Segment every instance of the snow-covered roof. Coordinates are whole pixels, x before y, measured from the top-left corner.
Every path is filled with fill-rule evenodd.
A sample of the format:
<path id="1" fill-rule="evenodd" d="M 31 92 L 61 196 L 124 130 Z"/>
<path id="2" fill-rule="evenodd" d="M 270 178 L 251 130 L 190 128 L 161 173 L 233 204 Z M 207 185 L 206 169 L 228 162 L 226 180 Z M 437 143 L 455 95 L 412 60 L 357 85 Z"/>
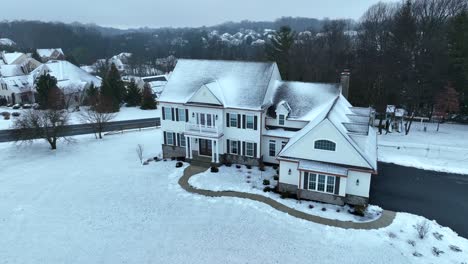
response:
<path id="1" fill-rule="evenodd" d="M 316 172 L 320 172 L 327 173 L 334 175 L 340 175 L 347 176 L 348 174 L 348 170 L 347 168 L 332 164 L 322 162 L 306 160 L 300 160 L 299 163 L 298 169 L 301 170 Z"/>
<path id="2" fill-rule="evenodd" d="M 13 64 L 11 65 L 0 65 L 0 77 L 9 77 L 14 76 L 23 75 L 25 74 L 22 69 L 21 67 L 22 66 L 17 64 Z"/>
<path id="3" fill-rule="evenodd" d="M 282 128 L 279 128 L 275 129 L 266 129 L 263 134 L 263 136 L 268 136 L 282 138 L 291 138 L 295 136 L 297 132 L 298 131 L 289 131 Z"/>
<path id="4" fill-rule="evenodd" d="M 17 60 L 22 56 L 24 55 L 24 53 L 18 52 L 13 52 L 9 53 L 3 53 L 2 55 L 3 59 L 6 64 L 11 64 L 15 62 Z"/>
<path id="5" fill-rule="evenodd" d="M 70 85 L 80 87 L 84 85 L 82 84 L 88 83 L 88 84 L 92 83 L 96 86 L 101 86 L 101 80 L 95 76 L 88 73 L 84 70 L 78 67 L 67 61 L 59 61 L 53 60 L 43 64 L 29 74 L 35 79 L 42 74 L 47 73 L 57 78 L 58 83 L 59 87 L 65 85 Z"/>
<path id="6" fill-rule="evenodd" d="M 8 38 L 0 38 L 0 45 L 9 46 L 13 46 L 17 44 L 12 40 Z"/>
<path id="7" fill-rule="evenodd" d="M 273 99 L 273 103 L 268 112 L 270 116 L 275 117 L 275 110 L 279 105 L 283 105 L 286 103 L 290 109 L 288 119 L 297 120 L 309 121 L 315 118 L 316 112 L 321 110 L 321 106 L 329 104 L 340 94 L 339 85 L 337 84 L 313 83 L 291 82 L 279 81 Z"/>
<path id="8" fill-rule="evenodd" d="M 258 110 L 262 109 L 265 96 L 270 85 L 271 78 L 277 67 L 275 63 L 267 62 L 253 62 L 233 61 L 211 60 L 192 60 L 180 59 L 177 64 L 167 83 L 159 101 L 179 103 L 187 103 L 190 98 L 200 89 L 206 86 L 221 102 L 227 108 L 238 108 L 254 110 Z"/>
<path id="9" fill-rule="evenodd" d="M 57 51 L 59 54 L 64 55 L 64 53 L 62 49 L 60 48 L 52 48 L 50 49 L 37 49 L 36 51 L 39 56 L 42 57 L 50 58 L 53 53 Z"/>
<path id="10" fill-rule="evenodd" d="M 1 79 L 7 84 L 8 88 L 11 92 L 17 93 L 28 92 L 26 91 L 31 91 L 33 84 L 33 82 L 29 75 L 19 75 L 21 76 L 17 76 L 5 77 Z"/>

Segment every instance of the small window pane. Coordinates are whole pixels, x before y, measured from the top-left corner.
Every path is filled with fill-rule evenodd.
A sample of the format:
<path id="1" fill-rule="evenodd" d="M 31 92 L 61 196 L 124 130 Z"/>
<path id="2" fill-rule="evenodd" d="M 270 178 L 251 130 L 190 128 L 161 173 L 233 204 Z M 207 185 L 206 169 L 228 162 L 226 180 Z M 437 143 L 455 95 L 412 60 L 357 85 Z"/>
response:
<path id="1" fill-rule="evenodd" d="M 174 141 L 173 134 L 174 133 L 168 132 L 167 131 L 166 136 L 167 145 L 174 145 Z"/>
<path id="2" fill-rule="evenodd" d="M 179 109 L 178 112 L 178 120 L 181 121 L 185 122 L 186 119 L 185 114 L 185 109 Z"/>
<path id="3" fill-rule="evenodd" d="M 318 177 L 318 181 L 317 190 L 320 191 L 324 192 L 325 190 L 325 182 L 326 176 L 324 175 L 319 174 Z"/>
<path id="4" fill-rule="evenodd" d="M 279 115 L 279 125 L 284 125 L 285 123 L 285 115 Z"/>
<path id="5" fill-rule="evenodd" d="M 250 157 L 254 156 L 254 143 L 248 142 L 246 144 L 246 156 L 250 156 Z"/>
<path id="6" fill-rule="evenodd" d="M 309 182 L 308 189 L 311 190 L 316 190 L 316 179 L 317 175 L 315 174 L 310 173 L 309 176 Z"/>
<path id="7" fill-rule="evenodd" d="M 326 192 L 329 193 L 334 193 L 335 179 L 335 177 L 333 176 L 327 176 L 327 185 Z"/>
<path id="8" fill-rule="evenodd" d="M 270 140 L 269 147 L 269 156 L 274 157 L 276 156 L 276 141 L 272 140 Z"/>
<path id="9" fill-rule="evenodd" d="M 246 128 L 251 129 L 255 128 L 254 127 L 254 116 L 246 116 Z"/>
<path id="10" fill-rule="evenodd" d="M 239 152 L 238 151 L 238 141 L 230 141 L 230 144 L 231 154 L 236 154 L 236 156 Z"/>
<path id="11" fill-rule="evenodd" d="M 168 107 L 165 107 L 164 109 L 165 115 L 165 119 L 168 120 L 172 120 L 172 108 Z"/>
<path id="12" fill-rule="evenodd" d="M 317 140 L 316 142 L 315 140 L 314 148 L 317 149 L 332 151 L 335 151 L 336 147 L 336 144 L 334 142 L 326 140 Z"/>
<path id="13" fill-rule="evenodd" d="M 230 113 L 232 114 L 228 115 L 230 116 L 230 127 L 237 127 L 237 114 Z"/>
<path id="14" fill-rule="evenodd" d="M 182 135 L 181 134 L 180 141 L 180 145 L 183 147 L 187 146 L 186 145 L 185 137 Z"/>

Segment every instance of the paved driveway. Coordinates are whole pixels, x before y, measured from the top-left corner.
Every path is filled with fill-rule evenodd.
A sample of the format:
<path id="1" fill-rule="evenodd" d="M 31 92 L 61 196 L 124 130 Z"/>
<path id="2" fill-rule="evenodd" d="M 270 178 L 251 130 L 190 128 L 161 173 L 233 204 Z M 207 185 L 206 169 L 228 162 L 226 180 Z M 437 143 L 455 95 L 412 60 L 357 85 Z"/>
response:
<path id="1" fill-rule="evenodd" d="M 468 175 L 462 175 L 429 171 L 392 164 L 379 163 L 379 174 L 372 179 L 371 194 L 371 203 L 378 205 L 388 210 L 408 212 L 424 216 L 429 219 L 433 219 L 443 226 L 448 226 L 462 236 L 468 239 Z"/>

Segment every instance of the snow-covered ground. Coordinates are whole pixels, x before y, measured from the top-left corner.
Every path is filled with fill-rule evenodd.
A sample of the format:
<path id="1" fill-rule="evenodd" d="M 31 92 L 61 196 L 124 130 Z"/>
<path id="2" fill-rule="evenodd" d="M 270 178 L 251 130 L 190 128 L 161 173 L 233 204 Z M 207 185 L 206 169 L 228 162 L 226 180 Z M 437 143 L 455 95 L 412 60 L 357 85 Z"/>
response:
<path id="1" fill-rule="evenodd" d="M 160 109 L 152 110 L 142 110 L 137 107 L 126 107 L 122 106 L 117 114 L 116 112 L 116 117 L 111 121 L 119 121 L 128 120 L 149 118 L 153 118 L 160 117 Z M 15 117 L 10 116 L 10 120 L 4 120 L 3 116 L 0 115 L 0 129 L 9 129 L 12 127 Z M 70 112 L 70 124 L 78 124 L 82 123 L 80 116 L 80 112 Z M 28 110 L 20 109 L 15 110 L 8 107 L 0 107 L 0 113 L 5 112 L 11 112 L 9 113 L 17 112 L 21 113 Z"/>
<path id="2" fill-rule="evenodd" d="M 278 184 L 274 177 L 278 173 L 271 167 L 266 167 L 264 172 L 260 171 L 258 167 L 253 167 L 249 169 L 245 166 L 236 167 L 236 164 L 231 167 L 221 166 L 218 173 L 211 173 L 210 170 L 200 174 L 195 175 L 190 178 L 189 183 L 193 186 L 200 189 L 206 189 L 216 191 L 235 191 L 259 194 L 273 199 L 289 207 L 305 212 L 309 214 L 331 219 L 335 219 L 343 221 L 363 222 L 375 220 L 381 216 L 382 209 L 377 206 L 369 206 L 363 218 L 350 213 L 351 208 L 348 206 L 341 206 L 309 201 L 300 201 L 293 199 L 282 199 L 280 195 L 276 193 L 263 191 L 266 186 L 273 188 Z M 262 184 L 264 180 L 268 180 L 270 184 L 266 185 Z"/>
<path id="3" fill-rule="evenodd" d="M 412 126 L 410 133 L 407 135 L 395 132 L 378 136 L 379 161 L 398 164 L 406 166 L 415 167 L 423 169 L 455 173 L 468 174 L 468 125 L 452 124 L 441 124 L 437 133 L 437 123 L 426 123 L 427 128 L 427 132 L 424 132 L 424 125 L 416 121 Z"/>
<path id="4" fill-rule="evenodd" d="M 28 146 L 18 147 L 10 143 L 0 143 L 0 259 L 2 263 L 244 263 L 400 263 L 461 263 L 467 261 L 468 241 L 458 236 L 451 230 L 430 222 L 430 231 L 424 240 L 419 239 L 413 226 L 425 218 L 399 212 L 392 226 L 377 230 L 348 230 L 320 225 L 295 218 L 259 202 L 235 198 L 211 198 L 188 193 L 176 183 L 183 173 L 183 168 L 175 169 L 175 162 L 152 162 L 146 166 L 140 166 L 135 149 L 138 143 L 144 145 L 144 157 L 153 157 L 161 153 L 161 132 L 154 129 L 110 136 L 98 141 L 92 135 L 76 136 L 76 143 L 68 144 L 60 143 L 57 151 L 51 151 L 45 142 L 38 141 Z M 433 247 L 445 252 L 438 256 L 433 255 Z M 450 249 L 450 244 L 459 247 L 463 252 L 456 252 Z M 442 234 L 441 241 L 434 237 L 434 232 Z"/>

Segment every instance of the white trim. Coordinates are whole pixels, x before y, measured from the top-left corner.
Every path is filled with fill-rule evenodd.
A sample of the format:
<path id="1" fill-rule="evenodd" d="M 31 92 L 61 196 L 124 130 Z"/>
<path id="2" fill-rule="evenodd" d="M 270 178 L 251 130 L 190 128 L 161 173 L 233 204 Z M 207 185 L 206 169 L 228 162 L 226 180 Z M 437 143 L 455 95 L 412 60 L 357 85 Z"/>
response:
<path id="1" fill-rule="evenodd" d="M 323 173 L 319 173 L 311 172 L 304 171 L 304 176 L 306 172 L 308 175 L 308 181 L 306 185 L 306 190 L 322 193 L 331 194 L 335 195 L 336 183 L 336 176 L 328 175 Z M 324 190 L 322 191 L 318 189 L 319 181 L 319 176 L 323 176 L 325 177 L 324 186 Z M 329 192 L 327 191 L 328 181 L 329 178 L 333 178 L 333 188 L 332 192 Z M 311 177 L 313 174 L 315 178 L 315 188 L 313 189 L 309 189 Z M 305 176 L 302 178 L 305 179 Z M 304 186 L 303 184 L 302 187 Z"/>

